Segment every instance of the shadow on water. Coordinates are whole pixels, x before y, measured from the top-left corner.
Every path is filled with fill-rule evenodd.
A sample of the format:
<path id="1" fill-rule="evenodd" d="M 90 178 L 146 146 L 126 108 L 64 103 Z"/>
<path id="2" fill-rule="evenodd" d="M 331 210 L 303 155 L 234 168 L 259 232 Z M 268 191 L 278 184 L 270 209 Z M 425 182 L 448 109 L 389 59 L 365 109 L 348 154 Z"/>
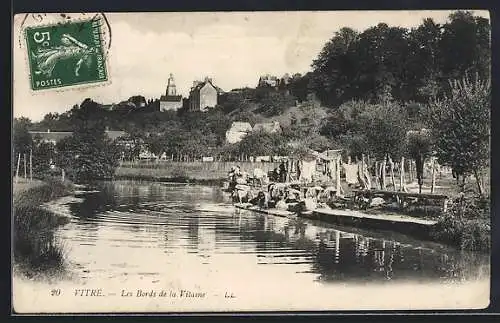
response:
<path id="1" fill-rule="evenodd" d="M 241 240 L 255 240 L 257 250 L 264 253 L 273 248 L 304 250 L 304 260 L 308 260 L 312 264 L 310 272 L 319 274 L 318 280 L 327 282 L 344 281 L 370 282 L 377 281 L 427 281 L 435 279 L 444 282 L 459 282 L 489 275 L 488 262 L 487 257 L 482 254 L 467 252 L 460 252 L 451 248 L 445 248 L 441 250 L 427 247 L 425 243 L 410 240 L 403 243 L 397 240 L 377 238 L 350 232 L 341 231 L 330 228 L 326 225 L 318 229 L 318 223 L 311 224 L 304 220 L 277 220 L 264 215 L 259 215 L 255 221 L 243 221 L 241 229 Z M 279 264 L 287 264 L 282 260 Z"/>

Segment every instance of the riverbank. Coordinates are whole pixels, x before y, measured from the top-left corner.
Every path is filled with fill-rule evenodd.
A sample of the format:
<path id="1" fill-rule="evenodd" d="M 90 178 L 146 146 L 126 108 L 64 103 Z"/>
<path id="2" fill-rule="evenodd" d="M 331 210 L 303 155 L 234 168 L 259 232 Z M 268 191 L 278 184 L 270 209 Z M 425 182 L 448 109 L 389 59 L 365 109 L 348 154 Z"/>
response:
<path id="1" fill-rule="evenodd" d="M 169 182 L 192 183 L 210 185 L 221 185 L 223 181 L 227 179 L 228 174 L 233 166 L 238 165 L 241 170 L 252 174 L 254 169 L 258 168 L 265 172 L 267 172 L 279 166 L 279 163 L 267 162 L 181 162 L 159 161 L 153 162 L 122 162 L 120 166 L 116 169 L 115 176 L 116 179 L 143 180 Z"/>
<path id="2" fill-rule="evenodd" d="M 44 271 L 53 269 L 57 270 L 61 269 L 64 259 L 64 253 L 63 249 L 57 242 L 54 237 L 53 230 L 60 225 L 66 223 L 67 219 L 62 216 L 54 214 L 43 207 L 43 204 L 60 197 L 70 194 L 74 191 L 74 187 L 72 183 L 68 181 L 63 182 L 55 179 L 48 179 L 43 181 L 37 180 L 29 181 L 25 180 L 21 180 L 13 185 L 13 240 L 14 262 L 15 270 L 21 271 L 28 276 L 34 276 Z"/>
<path id="3" fill-rule="evenodd" d="M 219 171 L 215 171 L 197 170 L 187 171 L 179 167 L 163 168 L 142 168 L 118 167 L 115 173 L 114 179 L 127 180 L 154 181 L 159 182 L 180 183 L 184 183 L 206 185 L 221 185 L 225 180 L 225 176 Z"/>

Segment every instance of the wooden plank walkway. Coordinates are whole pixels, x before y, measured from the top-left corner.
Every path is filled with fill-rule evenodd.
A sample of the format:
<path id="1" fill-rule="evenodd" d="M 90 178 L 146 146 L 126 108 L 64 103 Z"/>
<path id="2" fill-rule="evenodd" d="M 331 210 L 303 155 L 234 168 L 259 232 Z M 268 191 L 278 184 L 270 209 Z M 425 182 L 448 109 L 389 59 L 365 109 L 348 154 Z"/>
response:
<path id="1" fill-rule="evenodd" d="M 431 228 L 438 222 L 430 220 L 422 219 L 409 216 L 393 214 L 369 214 L 357 211 L 336 209 L 320 208 L 314 211 L 311 217 L 312 218 L 327 222 L 343 225 L 371 229 L 388 230 L 410 235 L 420 238 L 428 238 Z"/>
<path id="2" fill-rule="evenodd" d="M 421 219 L 409 216 L 392 214 L 383 214 L 377 215 L 373 214 L 369 214 L 357 211 L 349 210 L 332 209 L 322 208 L 318 208 L 312 213 L 341 217 L 348 217 L 360 219 L 370 219 L 383 222 L 389 221 L 390 222 L 409 223 L 413 223 L 431 226 L 437 223 L 436 221 Z"/>

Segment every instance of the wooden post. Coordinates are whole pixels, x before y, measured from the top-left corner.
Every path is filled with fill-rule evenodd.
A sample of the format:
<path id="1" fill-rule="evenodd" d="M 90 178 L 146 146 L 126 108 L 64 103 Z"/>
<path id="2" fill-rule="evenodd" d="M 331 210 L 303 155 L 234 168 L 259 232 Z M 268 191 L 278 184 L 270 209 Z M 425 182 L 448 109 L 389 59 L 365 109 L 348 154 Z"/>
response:
<path id="1" fill-rule="evenodd" d="M 363 189 L 366 189 L 366 184 L 363 175 L 363 159 L 364 161 L 363 154 L 361 160 L 362 161 L 357 160 L 357 171 L 359 183 Z"/>
<path id="2" fill-rule="evenodd" d="M 18 157 L 16 172 L 16 184 L 18 183 L 19 177 L 19 173 L 20 161 L 21 155 L 19 152 Z"/>
<path id="3" fill-rule="evenodd" d="M 26 153 L 23 154 L 24 170 L 24 178 L 27 179 L 27 168 Z"/>
<path id="4" fill-rule="evenodd" d="M 389 155 L 388 159 L 389 159 L 390 170 L 391 182 L 393 187 L 393 191 L 396 191 L 395 177 L 394 174 L 394 163 L 391 157 Z"/>
<path id="5" fill-rule="evenodd" d="M 432 156 L 431 162 L 432 172 L 431 190 L 431 194 L 433 194 L 435 189 L 435 183 L 436 179 L 435 170 L 435 160 Z"/>
<path id="6" fill-rule="evenodd" d="M 383 178 L 382 176 L 383 162 L 379 162 L 378 174 L 379 180 L 379 186 L 382 191 L 384 188 Z"/>
<path id="7" fill-rule="evenodd" d="M 386 167 L 387 159 L 385 156 L 384 159 L 381 165 L 381 182 L 382 190 L 386 190 Z"/>
<path id="8" fill-rule="evenodd" d="M 401 157 L 399 171 L 400 169 L 400 191 L 403 192 L 404 190 L 404 179 L 405 177 L 404 172 L 404 168 L 405 158 L 403 157 Z"/>
<path id="9" fill-rule="evenodd" d="M 60 181 L 64 182 L 65 178 L 65 172 L 63 168 L 62 171 L 62 177 L 61 175 L 62 180 Z"/>
<path id="10" fill-rule="evenodd" d="M 368 168 L 369 162 L 369 156 L 367 156 L 367 160 L 365 163 L 365 156 L 363 153 L 362 157 L 363 165 L 363 170 L 362 168 L 364 178 L 366 182 L 366 188 L 368 189 L 372 189 L 371 178 Z"/>
<path id="11" fill-rule="evenodd" d="M 340 166 L 340 156 L 337 156 L 336 161 L 335 159 L 336 166 L 335 164 L 336 170 L 335 168 L 336 175 L 335 173 L 336 179 L 336 194 L 338 197 L 341 193 L 341 185 Z"/>
<path id="12" fill-rule="evenodd" d="M 32 149 L 30 149 L 30 181 L 34 180 L 33 179 L 33 170 L 32 155 Z"/>
<path id="13" fill-rule="evenodd" d="M 361 159 L 362 160 L 358 161 L 358 176 L 361 186 L 362 184 L 363 189 L 366 189 L 366 182 L 364 176 L 363 170 L 364 162 L 364 154 L 362 154 Z"/>
<path id="14" fill-rule="evenodd" d="M 412 161 L 410 158 L 408 161 L 408 182 L 410 183 L 414 182 L 413 181 L 412 174 L 413 176 L 412 167 Z"/>
<path id="15" fill-rule="evenodd" d="M 289 160 L 287 160 L 286 167 L 286 177 L 285 181 L 288 182 L 290 182 L 290 176 L 292 165 L 291 166 L 291 161 Z"/>

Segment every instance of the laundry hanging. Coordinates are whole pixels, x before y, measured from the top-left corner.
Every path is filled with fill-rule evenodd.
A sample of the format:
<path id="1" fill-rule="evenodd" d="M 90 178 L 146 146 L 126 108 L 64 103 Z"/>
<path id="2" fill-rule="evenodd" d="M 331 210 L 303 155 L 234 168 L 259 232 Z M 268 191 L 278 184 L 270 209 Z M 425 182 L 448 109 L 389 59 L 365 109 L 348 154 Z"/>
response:
<path id="1" fill-rule="evenodd" d="M 358 165 L 354 164 L 345 164 L 341 166 L 345 169 L 344 170 L 347 184 L 357 184 L 358 182 Z"/>
<path id="2" fill-rule="evenodd" d="M 302 161 L 300 178 L 301 182 L 302 180 L 308 183 L 312 182 L 314 173 L 315 171 L 316 163 L 315 159 L 311 161 Z"/>

